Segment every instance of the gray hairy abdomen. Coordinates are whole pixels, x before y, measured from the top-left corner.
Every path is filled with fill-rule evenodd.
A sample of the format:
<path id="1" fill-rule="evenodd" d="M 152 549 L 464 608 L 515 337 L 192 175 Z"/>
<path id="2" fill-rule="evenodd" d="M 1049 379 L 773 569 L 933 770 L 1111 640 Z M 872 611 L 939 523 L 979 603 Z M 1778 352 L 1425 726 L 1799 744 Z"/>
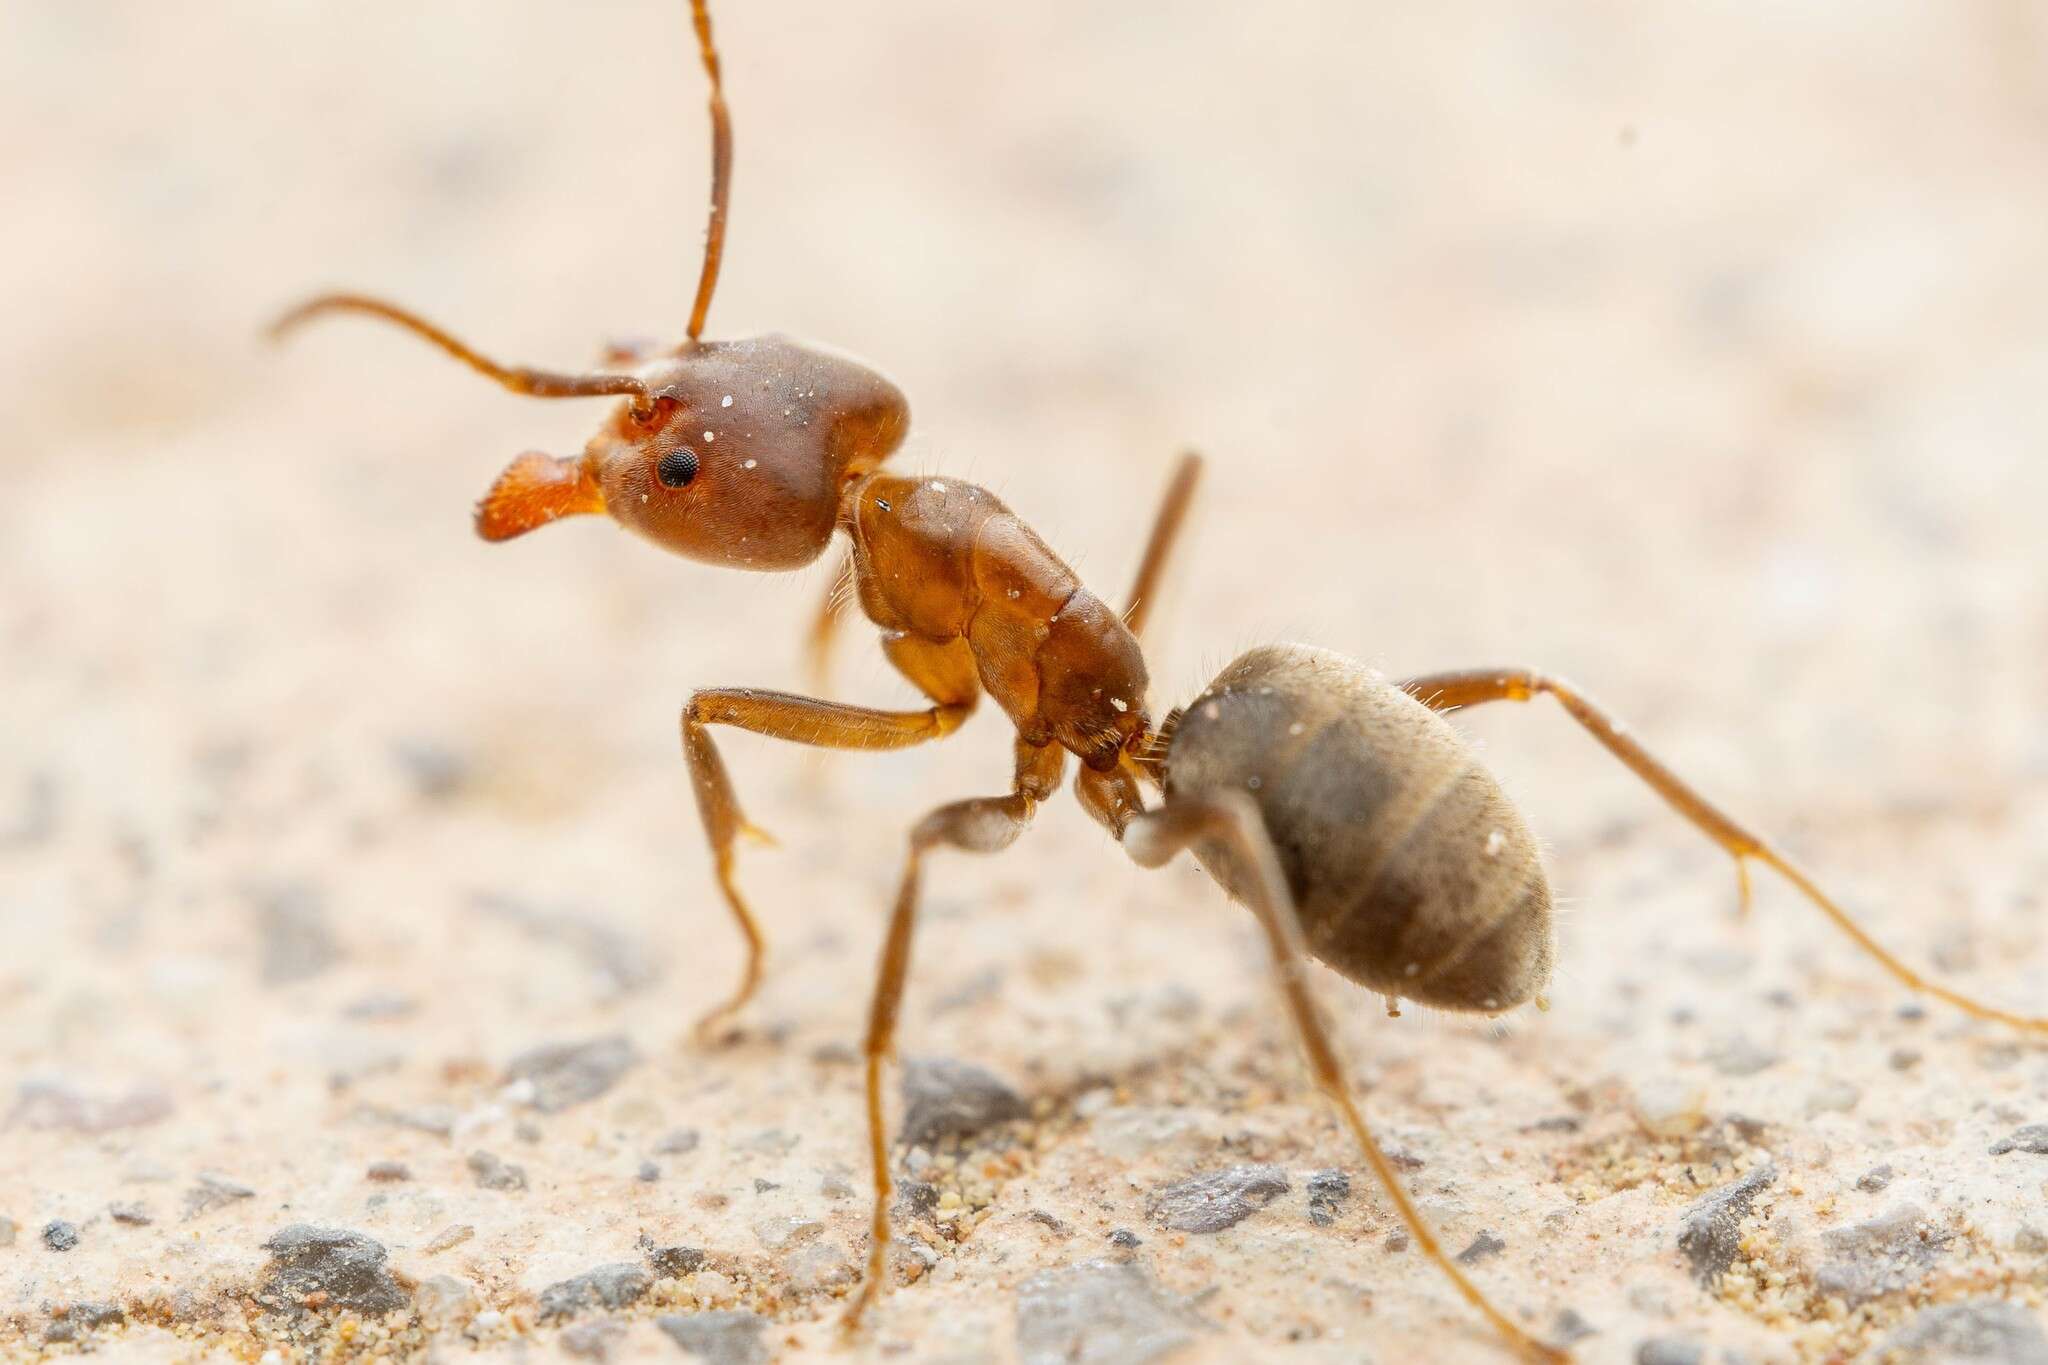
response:
<path id="1" fill-rule="evenodd" d="M 1488 1011 L 1506 1009 L 1542 992 L 1554 955 L 1549 892 L 1535 844 L 1517 812 L 1459 735 L 1438 716 L 1360 663 L 1329 651 L 1287 644 L 1254 650 L 1237 659 L 1180 717 L 1167 756 L 1167 794 L 1219 788 L 1243 791 L 1255 798 L 1286 874 L 1313 955 L 1355 982 L 1379 992 L 1445 1008 Z M 1229 850 L 1208 842 L 1195 848 L 1198 860 L 1235 898 L 1245 900 L 1250 882 Z"/>

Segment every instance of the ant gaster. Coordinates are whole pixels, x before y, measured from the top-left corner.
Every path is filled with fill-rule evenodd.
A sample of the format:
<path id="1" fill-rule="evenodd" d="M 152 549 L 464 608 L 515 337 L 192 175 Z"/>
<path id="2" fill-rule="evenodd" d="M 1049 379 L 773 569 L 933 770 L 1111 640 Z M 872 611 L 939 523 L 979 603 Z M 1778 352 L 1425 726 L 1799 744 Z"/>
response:
<path id="1" fill-rule="evenodd" d="M 663 547 L 709 563 L 768 571 L 812 563 L 840 529 L 852 543 L 832 596 L 851 588 L 893 664 L 930 702 L 919 710 L 883 710 L 743 687 L 698 690 L 681 713 L 682 743 L 722 892 L 748 947 L 739 989 L 699 1023 L 700 1034 L 744 1005 L 759 983 L 764 943 L 733 878 L 734 843 L 750 831 L 709 730 L 719 724 L 816 747 L 898 749 L 951 735 L 986 692 L 1017 730 L 1010 792 L 948 803 L 917 822 L 882 950 L 865 1043 L 865 1092 L 874 1195 L 867 1274 L 843 1321 L 852 1330 L 886 1281 L 891 1182 L 881 1086 L 909 964 L 923 858 L 936 847 L 991 854 L 1013 843 L 1077 757 L 1076 796 L 1141 865 L 1161 866 L 1186 848 L 1260 923 L 1314 1081 L 1332 1102 L 1419 1247 L 1512 1347 L 1534 1359 L 1565 1359 L 1497 1310 L 1443 1251 L 1363 1121 L 1304 970 L 1311 956 L 1387 999 L 1492 1015 L 1541 997 L 1553 965 L 1552 903 L 1534 843 L 1514 808 L 1440 712 L 1489 701 L 1553 696 L 1589 733 L 1736 860 L 1745 908 L 1750 860 L 1777 870 L 1896 978 L 1976 1016 L 2035 1031 L 2048 1022 L 1993 1009 L 1921 977 L 1879 946 L 1785 856 L 1711 806 L 1568 684 L 1527 670 L 1478 670 L 1392 682 L 1340 655 L 1304 646 L 1264 646 L 1235 660 L 1194 702 L 1151 727 L 1139 633 L 1197 482 L 1199 462 L 1186 456 L 1168 489 L 1122 616 L 1091 594 L 1032 530 L 987 491 L 959 481 L 894 477 L 877 471 L 907 432 L 908 404 L 895 385 L 861 365 L 779 337 L 701 341 L 723 249 L 731 174 L 731 130 L 705 0 L 690 3 L 710 93 L 714 170 L 706 249 L 685 343 L 669 353 L 613 352 L 614 370 L 569 374 L 502 366 L 403 308 L 355 293 L 319 296 L 284 316 L 274 333 L 333 311 L 372 314 L 413 332 L 512 391 L 538 397 L 623 397 L 580 458 L 521 455 L 479 502 L 475 526 L 486 540 L 504 540 L 567 516 L 601 512 Z M 814 670 L 830 634 L 830 605 L 811 634 Z"/>

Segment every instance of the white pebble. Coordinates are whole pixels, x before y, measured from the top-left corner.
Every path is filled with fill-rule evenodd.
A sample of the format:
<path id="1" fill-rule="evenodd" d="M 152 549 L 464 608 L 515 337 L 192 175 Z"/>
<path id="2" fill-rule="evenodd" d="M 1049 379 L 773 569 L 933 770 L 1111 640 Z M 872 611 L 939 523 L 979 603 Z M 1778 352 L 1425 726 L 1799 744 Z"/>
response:
<path id="1" fill-rule="evenodd" d="M 757 467 L 757 460 L 753 458 L 748 458 L 743 463 L 742 469 L 751 470 Z"/>
<path id="2" fill-rule="evenodd" d="M 734 400 L 732 395 L 726 393 L 721 400 L 721 407 L 728 407 L 732 406 Z"/>

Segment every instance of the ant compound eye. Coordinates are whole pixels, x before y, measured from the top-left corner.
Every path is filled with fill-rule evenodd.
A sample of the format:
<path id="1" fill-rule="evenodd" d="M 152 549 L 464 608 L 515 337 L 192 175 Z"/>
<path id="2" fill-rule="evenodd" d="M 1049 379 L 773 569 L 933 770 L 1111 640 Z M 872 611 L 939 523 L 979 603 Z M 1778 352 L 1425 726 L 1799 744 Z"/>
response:
<path id="1" fill-rule="evenodd" d="M 660 481 L 667 487 L 680 488 L 689 484 L 695 477 L 699 468 L 698 456 L 694 450 L 686 446 L 675 448 L 664 455 L 658 463 L 657 472 Z"/>

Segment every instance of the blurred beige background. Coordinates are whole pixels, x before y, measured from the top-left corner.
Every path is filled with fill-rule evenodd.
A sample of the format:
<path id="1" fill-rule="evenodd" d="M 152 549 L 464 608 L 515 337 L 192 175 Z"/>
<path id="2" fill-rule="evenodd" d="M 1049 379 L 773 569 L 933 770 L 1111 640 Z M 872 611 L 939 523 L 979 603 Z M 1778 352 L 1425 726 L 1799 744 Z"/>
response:
<path id="1" fill-rule="evenodd" d="M 992 714 L 942 749 L 827 763 L 747 738 L 722 741 L 751 813 L 784 841 L 742 866 L 777 952 L 744 1041 L 704 1054 L 681 1037 L 737 970 L 674 740 L 677 707 L 696 685 L 800 685 L 798 640 L 825 572 L 752 579 L 669 559 L 593 520 L 493 548 L 470 535 L 468 505 L 514 453 L 579 448 L 597 408 L 514 399 L 395 333 L 339 321 L 272 353 L 256 333 L 281 305 L 328 285 L 387 292 L 507 360 L 574 367 L 612 336 L 680 336 L 697 268 L 707 162 L 702 80 L 677 2 L 89 5 L 27 0 L 0 20 L 0 1001 L 2 1350 L 63 1349 L 66 1304 L 125 1305 L 93 1334 L 141 1357 L 387 1346 L 401 1354 L 560 1350 L 535 1295 L 650 1240 L 705 1248 L 711 1265 L 574 1325 L 590 1351 L 678 1358 L 655 1314 L 752 1308 L 788 1359 L 828 1352 L 833 1294 L 864 1236 L 855 1043 L 902 830 L 936 801 L 1002 789 L 1008 740 Z M 717 10 L 738 141 L 732 235 L 711 332 L 790 331 L 870 358 L 911 394 L 917 429 L 899 462 L 987 483 L 1115 597 L 1175 449 L 1206 450 L 1212 475 L 1153 650 L 1162 709 L 1252 642 L 1309 638 L 1398 672 L 1525 662 L 1574 676 L 1728 807 L 1779 837 L 1909 959 L 2015 1007 L 2048 1001 L 2048 535 L 2048 11 L 2011 0 L 1654 3 L 826 5 L 757 0 Z M 1396 1022 L 1325 976 L 1361 1084 L 1450 1244 L 1505 1240 L 1473 1273 L 1541 1332 L 1575 1312 L 1594 1361 L 1698 1344 L 1710 1360 L 1850 1359 L 1948 1302 L 2040 1299 L 2048 1274 L 2048 1158 L 1987 1147 L 2048 1113 L 2048 1051 L 1907 998 L 1776 882 L 1738 925 L 1726 862 L 1547 707 L 1470 719 L 1549 848 L 1566 919 L 1555 1008 L 1505 1030 L 1415 1014 Z M 940 1361 L 1033 1357 L 1018 1287 L 1037 1271 L 1121 1253 L 1192 1316 L 1189 1355 L 1303 1361 L 1503 1358 L 1417 1255 L 1387 1250 L 1390 1215 L 1362 1172 L 1333 1227 L 1306 1218 L 1307 1174 L 1356 1162 L 1293 1064 L 1248 922 L 1191 869 L 1139 874 L 1063 800 L 1008 858 L 935 862 L 904 1049 L 987 1065 L 1040 1108 L 969 1227 L 931 1234 L 932 1270 L 888 1299 L 864 1354 Z M 300 1220 L 361 1231 L 408 1281 L 461 1280 L 486 1315 L 344 1339 L 336 1316 L 255 1312 L 268 1235 Z M 1242 1160 L 1284 1166 L 1291 1192 L 1228 1232 L 1185 1237 L 1146 1222 L 1149 1190 Z M 1780 1173 L 1719 1293 L 1690 1280 L 1673 1239 L 1689 1204 L 1767 1157 Z M 537 1115 L 504 1069 L 530 1046 L 616 1034 L 643 1059 L 599 1099 Z M 1905 1206 L 1920 1217 L 1911 1273 L 1849 1310 L 1817 1291 L 1842 1231 Z M 847 622 L 838 689 L 861 700 L 903 697 L 857 622 Z M 482 1148 L 526 1168 L 524 1194 L 479 1190 L 465 1161 Z M 203 1172 L 252 1193 L 188 1217 Z M 405 1162 L 410 1181 L 366 1184 L 375 1160 Z"/>

